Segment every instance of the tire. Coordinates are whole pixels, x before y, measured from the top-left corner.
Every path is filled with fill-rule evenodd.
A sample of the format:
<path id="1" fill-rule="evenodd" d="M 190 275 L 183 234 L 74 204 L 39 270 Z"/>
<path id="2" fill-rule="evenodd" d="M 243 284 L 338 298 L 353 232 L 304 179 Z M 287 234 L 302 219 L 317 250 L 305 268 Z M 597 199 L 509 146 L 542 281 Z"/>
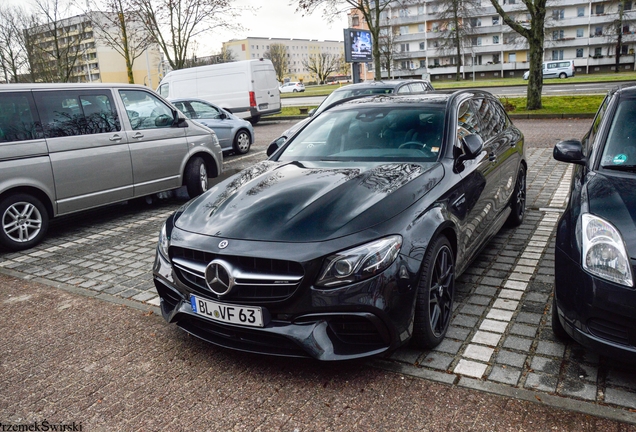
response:
<path id="1" fill-rule="evenodd" d="M 20 193 L 8 196 L 0 203 L 0 215 L 2 224 L 0 231 L 0 244 L 9 249 L 15 251 L 24 250 L 32 247 L 40 243 L 46 234 L 49 224 L 49 215 L 41 201 L 32 195 Z"/>
<path id="2" fill-rule="evenodd" d="M 295 93 L 299 91 L 297 89 L 293 89 L 293 93 Z"/>
<path id="3" fill-rule="evenodd" d="M 236 134 L 234 138 L 233 144 L 233 148 L 236 154 L 244 154 L 248 152 L 250 148 L 251 144 L 251 137 L 248 131 L 241 129 Z"/>
<path id="4" fill-rule="evenodd" d="M 570 337 L 567 333 L 560 321 L 558 314 L 556 302 L 556 298 L 557 297 L 553 296 L 552 305 L 552 309 L 551 324 L 553 333 L 555 337 L 559 340 L 563 342 L 569 341 Z"/>
<path id="5" fill-rule="evenodd" d="M 567 78 L 567 74 L 563 72 L 561 74 L 560 72 L 559 78 L 563 79 Z"/>
<path id="6" fill-rule="evenodd" d="M 189 196 L 193 198 L 208 190 L 208 177 L 207 168 L 202 158 L 196 157 L 189 161 L 185 171 L 185 182 Z"/>
<path id="7" fill-rule="evenodd" d="M 445 236 L 440 236 L 432 242 L 425 256 L 422 267 L 415 308 L 414 319 L 414 330 L 411 344 L 419 348 L 430 349 L 440 344 L 444 338 L 450 324 L 453 308 L 455 273 L 454 256 L 450 242 Z"/>
<path id="8" fill-rule="evenodd" d="M 511 212 L 506 222 L 508 226 L 513 227 L 521 225 L 524 219 L 525 214 L 526 196 L 526 173 L 525 168 L 522 164 L 519 170 L 512 197 L 511 196 L 510 204 Z"/>
<path id="9" fill-rule="evenodd" d="M 259 121 L 260 120 L 260 116 L 255 116 L 248 119 L 248 120 L 252 125 L 256 125 Z"/>

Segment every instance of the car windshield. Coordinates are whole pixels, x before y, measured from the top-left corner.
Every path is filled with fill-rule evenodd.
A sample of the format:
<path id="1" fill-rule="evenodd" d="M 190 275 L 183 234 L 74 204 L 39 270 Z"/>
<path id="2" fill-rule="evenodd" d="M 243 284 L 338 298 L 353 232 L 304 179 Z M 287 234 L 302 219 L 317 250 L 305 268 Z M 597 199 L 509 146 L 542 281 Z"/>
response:
<path id="1" fill-rule="evenodd" d="M 348 89 L 345 86 L 344 88 L 334 91 L 323 101 L 317 109 L 314 115 L 318 114 L 335 102 L 348 98 L 366 96 L 370 95 L 389 94 L 393 93 L 393 88 L 389 87 L 381 88 L 376 87 L 370 88 L 356 88 Z"/>
<path id="2" fill-rule="evenodd" d="M 417 107 L 387 106 L 357 106 L 349 107 L 345 110 L 328 111 L 313 121 L 290 141 L 278 157 L 280 161 L 312 160 L 335 161 L 409 161 L 432 162 L 438 159 L 442 142 L 444 122 L 444 110 L 437 106 L 418 105 Z"/>
<path id="3" fill-rule="evenodd" d="M 636 172 L 636 99 L 623 99 L 619 104 L 611 125 L 603 153 L 601 164 L 602 168 L 631 172 Z"/>

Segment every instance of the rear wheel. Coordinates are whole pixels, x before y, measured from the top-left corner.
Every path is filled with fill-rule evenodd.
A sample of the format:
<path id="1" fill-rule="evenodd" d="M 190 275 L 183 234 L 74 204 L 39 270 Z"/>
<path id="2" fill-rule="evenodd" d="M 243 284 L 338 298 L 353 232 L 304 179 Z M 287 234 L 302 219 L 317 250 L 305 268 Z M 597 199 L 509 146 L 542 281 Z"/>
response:
<path id="1" fill-rule="evenodd" d="M 560 72 L 559 78 L 563 79 L 567 78 L 567 74 L 563 72 L 561 74 Z"/>
<path id="2" fill-rule="evenodd" d="M 260 120 L 260 116 L 255 116 L 248 119 L 248 120 L 252 125 L 256 125 L 259 121 Z"/>
<path id="3" fill-rule="evenodd" d="M 552 311 L 551 324 L 553 333 L 558 340 L 565 341 L 571 340 L 560 321 L 558 314 L 556 302 L 556 297 L 553 297 L 552 306 Z"/>
<path id="4" fill-rule="evenodd" d="M 440 236 L 432 242 L 426 254 L 422 267 L 415 309 L 414 324 L 414 331 L 412 341 L 417 347 L 429 349 L 439 345 L 445 336 L 451 320 L 454 294 L 454 285 L 455 275 L 454 256 L 449 240 L 444 236 Z"/>
<path id="5" fill-rule="evenodd" d="M 233 147 L 235 152 L 239 154 L 244 154 L 248 152 L 250 148 L 251 142 L 251 138 L 249 133 L 245 130 L 239 130 L 234 138 Z"/>
<path id="6" fill-rule="evenodd" d="M 185 182 L 189 196 L 193 198 L 208 190 L 208 175 L 206 166 L 202 158 L 196 157 L 189 161 L 185 171 Z"/>
<path id="7" fill-rule="evenodd" d="M 525 213 L 526 197 L 526 174 L 525 167 L 521 164 L 518 174 L 513 194 L 510 201 L 511 213 L 507 220 L 507 225 L 515 227 L 520 225 L 523 221 Z"/>
<path id="8" fill-rule="evenodd" d="M 48 229 L 49 221 L 48 213 L 40 200 L 29 194 L 16 194 L 6 197 L 0 204 L 0 213 L 2 225 L 0 232 L 0 244 L 11 250 L 24 250 L 32 247 L 41 242 L 45 235 Z"/>

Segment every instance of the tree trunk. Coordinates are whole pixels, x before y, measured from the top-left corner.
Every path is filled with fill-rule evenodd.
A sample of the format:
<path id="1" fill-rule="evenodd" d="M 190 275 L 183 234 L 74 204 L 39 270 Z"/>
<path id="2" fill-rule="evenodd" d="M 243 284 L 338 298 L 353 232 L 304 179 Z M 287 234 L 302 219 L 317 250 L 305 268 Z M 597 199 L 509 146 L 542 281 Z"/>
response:
<path id="1" fill-rule="evenodd" d="M 527 92 L 527 110 L 536 110 L 542 108 L 541 98 L 543 81 L 543 73 L 542 69 L 543 61 L 543 38 L 532 35 L 535 39 L 534 43 L 529 43 L 530 48 L 529 52 L 530 56 L 530 69 Z"/>

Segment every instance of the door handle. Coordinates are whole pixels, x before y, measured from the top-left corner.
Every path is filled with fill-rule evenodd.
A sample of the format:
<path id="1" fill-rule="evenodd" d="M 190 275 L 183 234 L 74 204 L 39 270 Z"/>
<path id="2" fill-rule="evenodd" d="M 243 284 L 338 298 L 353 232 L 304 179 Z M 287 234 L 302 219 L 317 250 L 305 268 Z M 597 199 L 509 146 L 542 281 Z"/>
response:
<path id="1" fill-rule="evenodd" d="M 494 162 L 497 160 L 496 154 L 494 152 L 489 154 L 489 161 Z"/>
<path id="2" fill-rule="evenodd" d="M 131 137 L 134 138 L 139 139 L 144 137 L 144 135 L 142 133 L 138 132 L 136 133 Z"/>
<path id="3" fill-rule="evenodd" d="M 116 134 L 112 136 L 108 139 L 111 141 L 120 141 L 122 139 L 120 135 Z"/>

